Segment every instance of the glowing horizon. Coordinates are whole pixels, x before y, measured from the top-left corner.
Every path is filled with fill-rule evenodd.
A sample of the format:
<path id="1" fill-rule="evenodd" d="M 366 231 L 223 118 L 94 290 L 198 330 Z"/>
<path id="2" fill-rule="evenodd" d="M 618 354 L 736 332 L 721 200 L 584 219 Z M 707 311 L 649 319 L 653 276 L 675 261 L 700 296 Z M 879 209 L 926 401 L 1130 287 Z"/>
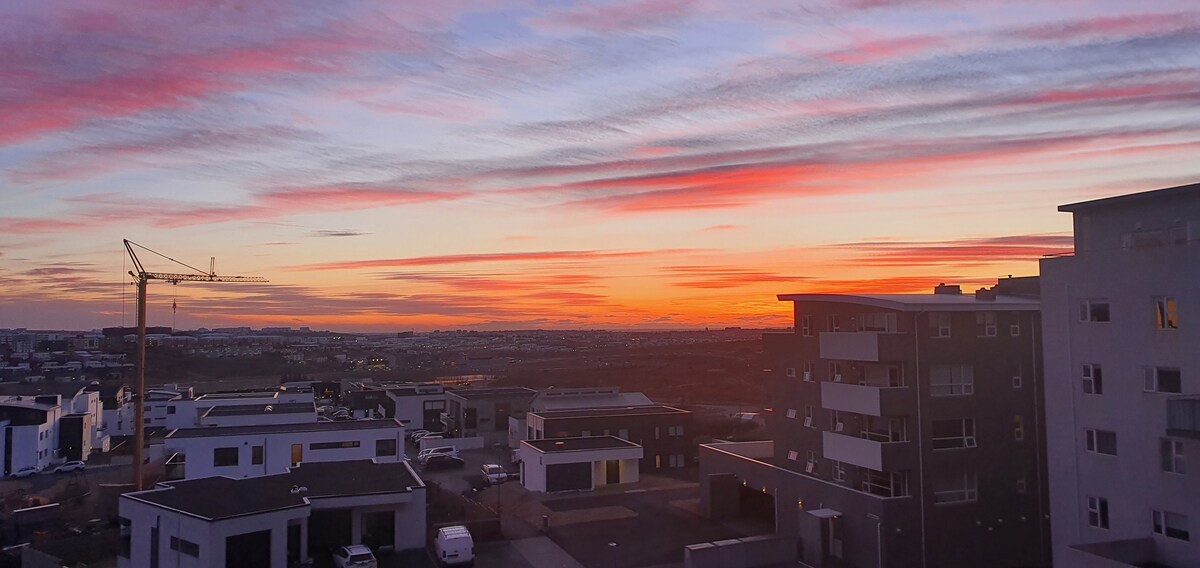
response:
<path id="1" fill-rule="evenodd" d="M 781 292 L 926 293 L 941 282 L 984 287 L 1004 275 L 1036 275 L 1038 257 L 1070 250 L 1070 218 L 1056 205 L 1200 181 L 1200 10 L 1188 1 L 1042 3 L 862 0 L 728 2 L 716 0 L 551 1 L 356 3 L 257 1 L 209 7 L 207 3 L 90 0 L 0 7 L 0 106 L 0 328 L 85 329 L 114 326 L 133 320 L 121 239 L 130 239 L 197 266 L 215 255 L 218 273 L 267 276 L 268 285 L 151 284 L 149 324 L 170 325 L 173 300 L 179 328 L 263 325 L 370 331 L 453 329 L 673 329 L 790 326 L 791 307 L 774 299 Z M 152 271 L 179 268 L 145 257 Z"/>

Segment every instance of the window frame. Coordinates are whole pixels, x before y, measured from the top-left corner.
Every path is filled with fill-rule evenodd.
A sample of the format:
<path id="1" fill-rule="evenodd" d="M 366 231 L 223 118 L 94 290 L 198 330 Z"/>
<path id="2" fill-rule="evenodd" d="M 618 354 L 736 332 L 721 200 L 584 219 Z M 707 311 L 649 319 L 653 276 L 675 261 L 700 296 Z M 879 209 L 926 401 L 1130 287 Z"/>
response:
<path id="1" fill-rule="evenodd" d="M 1079 300 L 1079 319 L 1082 322 L 1097 323 L 1108 323 L 1112 321 L 1111 306 L 1108 298 L 1085 298 Z"/>
<path id="2" fill-rule="evenodd" d="M 1163 472 L 1178 475 L 1184 475 L 1187 473 L 1185 448 L 1182 441 L 1169 438 L 1162 438 L 1160 442 L 1160 464 Z"/>
<path id="3" fill-rule="evenodd" d="M 1081 363 L 1081 386 L 1083 394 L 1088 395 L 1103 395 L 1102 365 L 1098 363 Z"/>
<path id="4" fill-rule="evenodd" d="M 947 505 L 965 503 L 972 503 L 978 501 L 978 476 L 977 472 L 963 470 L 962 475 L 963 484 L 961 489 L 958 488 L 949 490 L 945 489 L 939 491 L 935 488 L 932 492 L 935 505 Z"/>
<path id="5" fill-rule="evenodd" d="M 935 420 L 931 423 L 931 447 L 933 451 L 948 451 L 964 449 L 969 449 L 977 447 L 976 423 L 974 418 L 960 418 L 956 419 Z M 960 434 L 956 436 L 932 436 L 938 422 L 948 423 L 953 422 L 958 423 L 958 427 Z M 948 442 L 951 441 L 957 441 L 956 445 L 946 445 L 939 447 L 939 442 Z"/>
<path id="6" fill-rule="evenodd" d="M 984 338 L 991 338 L 998 337 L 998 318 L 996 312 L 976 312 L 977 337 Z"/>
<path id="7" fill-rule="evenodd" d="M 812 315 L 805 315 L 801 317 L 801 335 L 804 337 L 812 337 Z"/>
<path id="8" fill-rule="evenodd" d="M 935 330 L 932 336 L 934 338 L 948 338 L 952 337 L 952 314 L 948 312 L 935 312 L 930 314 L 929 322 L 931 327 Z"/>
<path id="9" fill-rule="evenodd" d="M 218 447 L 213 449 L 213 468 L 224 467 L 237 467 L 240 463 L 240 449 L 237 445 L 232 447 Z M 233 459 L 228 459 L 231 454 Z M 221 463 L 223 462 L 230 462 L 228 463 Z"/>
<path id="10" fill-rule="evenodd" d="M 1177 297 L 1173 295 L 1153 296 L 1155 316 L 1155 329 L 1162 331 L 1174 331 L 1179 329 L 1178 306 Z"/>
<path id="11" fill-rule="evenodd" d="M 1116 456 L 1119 454 L 1116 432 L 1112 431 L 1090 428 L 1085 430 L 1085 449 L 1090 453 L 1101 455 Z M 1101 434 L 1106 435 L 1111 435 L 1112 443 L 1112 453 L 1102 451 L 1101 444 Z"/>
<path id="12" fill-rule="evenodd" d="M 1110 518 L 1108 502 L 1106 498 L 1093 496 L 1088 496 L 1087 510 L 1088 526 L 1105 530 L 1110 530 Z"/>
<path id="13" fill-rule="evenodd" d="M 1190 542 L 1190 529 L 1188 516 L 1183 514 L 1162 510 L 1152 510 L 1152 529 L 1154 533 L 1170 538 Z M 1172 516 L 1177 521 L 1181 519 L 1185 528 L 1172 527 L 1171 524 Z M 1175 534 L 1171 534 L 1173 530 Z"/>
<path id="14" fill-rule="evenodd" d="M 931 397 L 945 397 L 972 396 L 974 392 L 974 385 L 973 366 L 965 364 L 955 365 L 938 365 L 930 367 L 928 376 L 929 392 Z M 948 383 L 934 383 L 935 371 L 948 368 L 950 372 Z M 946 393 L 942 394 L 942 389 L 946 389 Z"/>
<path id="15" fill-rule="evenodd" d="M 1174 367 L 1168 367 L 1148 366 L 1144 368 L 1144 391 L 1150 393 L 1178 394 L 1182 394 L 1183 379 L 1181 369 Z M 1177 377 L 1174 381 L 1176 390 L 1164 390 L 1163 385 L 1162 376 L 1163 372 L 1173 372 Z"/>

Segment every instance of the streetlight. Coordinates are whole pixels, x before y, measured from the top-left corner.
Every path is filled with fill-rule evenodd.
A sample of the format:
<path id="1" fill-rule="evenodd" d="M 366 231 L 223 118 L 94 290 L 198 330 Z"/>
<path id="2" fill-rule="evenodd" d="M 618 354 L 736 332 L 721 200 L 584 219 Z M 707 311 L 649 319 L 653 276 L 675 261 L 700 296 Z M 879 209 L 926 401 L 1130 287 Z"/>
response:
<path id="1" fill-rule="evenodd" d="M 616 568 L 617 564 L 617 546 L 618 546 L 616 542 L 608 542 L 607 547 L 609 551 L 609 556 L 610 560 L 609 564 L 610 568 Z"/>

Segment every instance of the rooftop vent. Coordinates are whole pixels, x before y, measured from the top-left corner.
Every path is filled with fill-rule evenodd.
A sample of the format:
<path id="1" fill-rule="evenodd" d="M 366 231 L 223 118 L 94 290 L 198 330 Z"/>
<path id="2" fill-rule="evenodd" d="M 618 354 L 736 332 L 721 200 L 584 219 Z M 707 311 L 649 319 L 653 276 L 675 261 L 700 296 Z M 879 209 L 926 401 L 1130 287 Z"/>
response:
<path id="1" fill-rule="evenodd" d="M 939 295 L 962 295 L 961 288 L 959 285 L 948 285 L 944 283 L 939 283 L 934 290 L 934 294 Z"/>

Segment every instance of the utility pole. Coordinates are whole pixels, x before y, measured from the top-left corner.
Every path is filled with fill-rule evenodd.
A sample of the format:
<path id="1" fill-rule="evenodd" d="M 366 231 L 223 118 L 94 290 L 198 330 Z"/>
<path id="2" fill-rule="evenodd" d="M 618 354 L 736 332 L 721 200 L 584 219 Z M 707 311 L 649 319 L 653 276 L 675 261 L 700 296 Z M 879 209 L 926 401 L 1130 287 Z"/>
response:
<path id="1" fill-rule="evenodd" d="M 215 272 L 215 258 L 210 258 L 210 270 L 206 272 L 181 262 L 126 239 L 123 243 L 132 261 L 135 270 L 128 273 L 135 278 L 137 289 L 137 376 L 136 389 L 133 397 L 135 405 L 134 444 L 134 491 L 141 491 L 143 487 L 145 428 L 145 370 L 146 300 L 148 280 L 162 280 L 173 284 L 183 281 L 234 283 L 243 282 L 267 282 L 265 278 L 240 276 L 218 276 Z M 136 255 L 133 247 L 137 247 L 196 272 L 192 274 L 147 272 Z"/>

